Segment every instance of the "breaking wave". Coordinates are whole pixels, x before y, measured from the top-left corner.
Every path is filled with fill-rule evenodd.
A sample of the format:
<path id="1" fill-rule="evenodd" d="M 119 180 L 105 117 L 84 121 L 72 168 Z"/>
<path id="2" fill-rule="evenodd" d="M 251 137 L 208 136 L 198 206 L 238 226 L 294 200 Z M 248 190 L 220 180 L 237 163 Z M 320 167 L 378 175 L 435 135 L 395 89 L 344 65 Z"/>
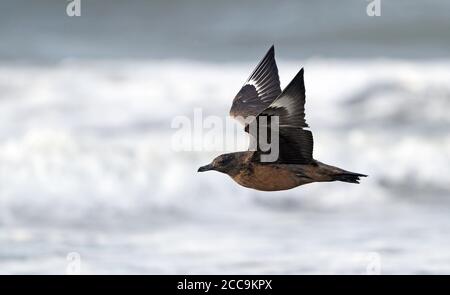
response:
<path id="1" fill-rule="evenodd" d="M 429 62 L 393 60 L 334 60 L 312 59 L 305 62 L 283 61 L 278 64 L 283 88 L 299 68 L 304 66 L 307 97 L 307 118 L 315 137 L 315 158 L 327 163 L 370 175 L 359 185 L 335 183 L 309 185 L 293 190 L 271 194 L 249 190 L 238 186 L 225 176 L 214 173 L 197 175 L 196 169 L 210 160 L 221 151 L 173 151 L 171 138 L 175 131 L 169 126 L 176 115 L 192 117 L 194 108 L 202 108 L 205 115 L 226 116 L 233 98 L 253 64 L 222 64 L 179 61 L 135 61 L 103 62 L 70 60 L 51 65 L 18 65 L 4 64 L 0 66 L 0 114 L 2 121 L 0 128 L 0 224 L 27 224 L 113 226 L 130 226 L 164 224 L 189 219 L 207 220 L 211 214 L 225 217 L 241 212 L 249 214 L 264 214 L 268 212 L 321 210 L 334 211 L 354 209 L 360 206 L 381 206 L 396 202 L 447 202 L 450 195 L 450 115 L 450 61 Z"/>

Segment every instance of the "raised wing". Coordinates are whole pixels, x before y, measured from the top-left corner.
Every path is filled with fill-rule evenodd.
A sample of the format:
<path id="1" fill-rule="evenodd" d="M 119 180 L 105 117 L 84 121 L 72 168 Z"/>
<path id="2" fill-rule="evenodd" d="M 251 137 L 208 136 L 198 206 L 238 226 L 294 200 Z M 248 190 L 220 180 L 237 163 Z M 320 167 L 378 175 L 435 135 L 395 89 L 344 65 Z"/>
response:
<path id="1" fill-rule="evenodd" d="M 260 126 L 260 117 L 265 116 L 269 117 L 278 116 L 279 120 L 279 128 L 278 132 L 279 144 L 279 157 L 276 163 L 295 164 L 307 164 L 313 162 L 313 137 L 311 131 L 303 129 L 309 126 L 305 120 L 305 99 L 304 72 L 302 68 L 294 78 L 278 97 L 264 110 L 257 116 L 258 124 L 258 128 L 268 128 L 270 133 L 270 125 L 266 126 Z"/>
<path id="2" fill-rule="evenodd" d="M 230 115 L 245 125 L 245 119 L 251 116 L 256 116 L 269 106 L 281 93 L 279 77 L 274 55 L 274 46 L 272 46 L 247 80 L 234 99 L 230 111 Z"/>

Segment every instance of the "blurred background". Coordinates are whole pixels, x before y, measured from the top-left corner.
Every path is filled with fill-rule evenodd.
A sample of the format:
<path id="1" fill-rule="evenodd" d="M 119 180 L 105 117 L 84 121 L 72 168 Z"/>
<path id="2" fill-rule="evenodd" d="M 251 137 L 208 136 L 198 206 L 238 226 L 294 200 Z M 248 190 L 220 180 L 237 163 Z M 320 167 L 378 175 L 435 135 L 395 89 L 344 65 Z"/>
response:
<path id="1" fill-rule="evenodd" d="M 370 1 L 206 1 L 81 0 L 81 16 L 70 17 L 65 13 L 69 1 L 0 0 L 0 274 L 64 274 L 75 268 L 85 274 L 425 274 L 450 273 L 450 26 L 449 1 L 381 0 L 380 16 L 369 17 L 366 11 Z M 175 131 L 170 124 L 177 115 L 192 118 L 194 108 L 202 108 L 203 116 L 214 115 L 225 118 L 237 91 L 272 43 L 275 47 L 282 88 L 302 66 L 305 70 L 307 120 L 315 136 L 315 159 L 350 170 L 370 175 L 359 185 L 340 183 L 311 184 L 283 192 L 264 193 L 240 187 L 224 174 L 212 173 L 197 175 L 197 168 L 224 151 L 175 151 L 170 141 Z"/>

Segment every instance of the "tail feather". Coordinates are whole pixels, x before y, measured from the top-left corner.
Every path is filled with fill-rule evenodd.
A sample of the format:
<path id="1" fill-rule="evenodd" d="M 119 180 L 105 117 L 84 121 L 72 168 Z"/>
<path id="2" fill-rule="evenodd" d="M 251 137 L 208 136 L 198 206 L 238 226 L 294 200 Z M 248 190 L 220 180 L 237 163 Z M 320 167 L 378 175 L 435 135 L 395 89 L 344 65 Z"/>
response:
<path id="1" fill-rule="evenodd" d="M 340 181 L 344 182 L 353 183 L 359 184 L 360 178 L 361 177 L 367 177 L 367 175 L 357 173 L 349 172 L 342 172 L 344 173 L 339 173 L 334 175 L 334 180 L 336 181 Z"/>

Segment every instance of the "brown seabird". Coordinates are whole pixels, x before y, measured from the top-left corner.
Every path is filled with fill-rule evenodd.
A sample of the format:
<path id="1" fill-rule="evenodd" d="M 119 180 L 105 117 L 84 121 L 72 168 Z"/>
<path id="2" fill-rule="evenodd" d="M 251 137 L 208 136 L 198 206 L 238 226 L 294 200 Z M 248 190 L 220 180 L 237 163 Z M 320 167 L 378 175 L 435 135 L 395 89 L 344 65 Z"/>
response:
<path id="1" fill-rule="evenodd" d="M 367 175 L 347 171 L 340 168 L 325 164 L 313 159 L 313 137 L 311 131 L 304 129 L 309 127 L 305 120 L 305 114 L 304 110 L 305 100 L 304 72 L 303 67 L 285 89 L 281 91 L 278 73 L 274 55 L 274 46 L 272 46 L 235 97 L 229 114 L 245 124 L 245 131 L 251 135 L 251 147 L 257 145 L 248 151 L 223 154 L 217 157 L 209 164 L 199 168 L 198 172 L 213 170 L 227 174 L 235 181 L 245 187 L 263 191 L 276 191 L 290 189 L 307 183 L 320 182 L 340 181 L 352 183 L 359 183 L 360 177 L 366 177 Z M 260 148 L 258 133 L 261 128 L 267 129 L 268 135 L 275 131 L 278 139 L 278 158 L 274 161 L 262 161 L 261 155 L 268 154 Z M 271 118 L 277 117 L 277 128 L 271 128 L 273 125 L 259 123 L 264 116 L 269 122 Z M 256 123 L 258 131 L 255 135 L 248 131 L 251 123 Z M 252 118 L 250 122 L 246 118 Z"/>

